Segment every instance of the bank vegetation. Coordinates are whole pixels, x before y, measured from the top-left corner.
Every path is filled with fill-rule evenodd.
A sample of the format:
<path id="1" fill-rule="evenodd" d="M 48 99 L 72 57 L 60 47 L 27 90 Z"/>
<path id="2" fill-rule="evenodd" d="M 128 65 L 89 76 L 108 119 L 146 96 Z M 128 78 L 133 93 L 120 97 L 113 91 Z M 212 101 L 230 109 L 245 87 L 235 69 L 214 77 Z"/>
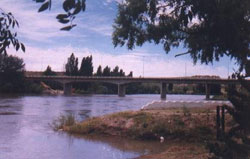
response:
<path id="1" fill-rule="evenodd" d="M 130 138 L 138 140 L 154 140 L 170 145 L 166 150 L 161 153 L 142 156 L 139 158 L 168 158 L 185 158 L 216 158 L 217 153 L 221 153 L 216 151 L 216 144 L 218 144 L 216 137 L 216 111 L 215 107 L 197 108 L 188 108 L 185 107 L 181 108 L 171 108 L 163 110 L 150 110 L 128 111 L 110 114 L 99 117 L 93 117 L 81 122 L 76 121 L 74 115 L 62 116 L 53 123 L 53 129 L 64 131 L 70 134 L 77 135 L 90 136 L 94 135 L 115 136 Z M 226 113 L 225 120 L 225 124 L 226 132 L 228 132 L 235 123 L 230 115 Z M 237 152 L 232 152 L 236 155 L 240 156 L 241 154 Z"/>

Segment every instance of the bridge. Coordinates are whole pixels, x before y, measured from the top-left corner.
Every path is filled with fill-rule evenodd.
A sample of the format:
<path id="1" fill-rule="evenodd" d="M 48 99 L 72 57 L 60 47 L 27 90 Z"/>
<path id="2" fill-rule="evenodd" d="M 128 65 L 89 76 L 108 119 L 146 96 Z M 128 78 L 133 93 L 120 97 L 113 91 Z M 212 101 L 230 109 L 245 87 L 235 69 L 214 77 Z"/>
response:
<path id="1" fill-rule="evenodd" d="M 71 95 L 72 91 L 72 83 L 91 82 L 110 83 L 118 85 L 118 96 L 120 97 L 124 97 L 126 93 L 126 85 L 130 84 L 131 83 L 156 83 L 160 84 L 161 92 L 161 99 L 166 99 L 167 89 L 167 84 L 204 84 L 206 89 L 206 99 L 210 99 L 210 86 L 213 84 L 223 84 L 227 85 L 232 84 L 240 84 L 238 80 L 234 79 L 224 79 L 216 77 L 211 76 L 209 77 L 210 78 L 201 76 L 202 77 L 196 76 L 198 77 L 173 77 L 169 78 L 161 77 L 156 78 L 154 77 L 112 77 L 84 76 L 62 76 L 64 75 L 57 76 L 53 76 L 33 75 L 25 75 L 26 80 L 39 81 L 55 81 L 60 83 L 63 84 L 64 92 L 65 95 Z M 250 80 L 246 81 L 250 84 Z"/>

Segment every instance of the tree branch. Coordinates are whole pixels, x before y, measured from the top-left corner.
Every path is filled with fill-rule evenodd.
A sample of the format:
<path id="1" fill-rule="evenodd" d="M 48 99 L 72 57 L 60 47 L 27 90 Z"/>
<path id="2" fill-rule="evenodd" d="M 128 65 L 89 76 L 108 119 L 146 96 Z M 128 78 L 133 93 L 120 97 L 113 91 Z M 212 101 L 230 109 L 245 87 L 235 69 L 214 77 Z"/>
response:
<path id="1" fill-rule="evenodd" d="M 190 54 L 192 52 L 188 51 L 186 52 L 175 55 L 175 57 L 182 56 L 183 55 Z"/>

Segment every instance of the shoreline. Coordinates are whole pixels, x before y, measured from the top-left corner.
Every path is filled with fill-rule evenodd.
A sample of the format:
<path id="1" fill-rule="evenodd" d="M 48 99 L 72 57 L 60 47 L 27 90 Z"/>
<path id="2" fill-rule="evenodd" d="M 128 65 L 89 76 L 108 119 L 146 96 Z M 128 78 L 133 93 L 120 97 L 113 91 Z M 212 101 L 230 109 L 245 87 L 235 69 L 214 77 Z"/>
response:
<path id="1" fill-rule="evenodd" d="M 98 136 L 102 135 L 107 136 L 116 136 L 124 138 L 146 141 L 144 140 L 152 140 L 164 143 L 173 144 L 161 153 L 144 155 L 139 158 L 154 158 L 163 159 L 171 153 L 175 159 L 182 157 L 178 155 L 191 156 L 185 158 L 208 158 L 212 155 L 207 148 L 207 143 L 212 142 L 216 140 L 216 124 L 215 119 L 216 113 L 214 107 L 208 107 L 204 108 L 172 108 L 161 110 L 150 110 L 128 111 L 115 113 L 102 116 L 90 118 L 81 122 L 77 122 L 71 117 L 65 117 L 63 122 L 53 126 L 57 130 L 61 130 L 70 134 L 76 135 L 93 136 L 91 135 Z M 229 127 L 231 119 L 228 114 L 226 117 L 226 126 Z"/>

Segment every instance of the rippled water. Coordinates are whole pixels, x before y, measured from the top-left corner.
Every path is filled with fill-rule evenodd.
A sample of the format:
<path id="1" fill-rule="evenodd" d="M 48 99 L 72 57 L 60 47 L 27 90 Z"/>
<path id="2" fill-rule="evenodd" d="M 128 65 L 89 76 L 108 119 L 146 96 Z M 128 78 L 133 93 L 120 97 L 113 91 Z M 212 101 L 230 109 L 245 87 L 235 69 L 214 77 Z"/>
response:
<path id="1" fill-rule="evenodd" d="M 72 113 L 76 115 L 79 120 L 83 120 L 89 117 L 98 116 L 109 113 L 127 110 L 138 110 L 144 105 L 155 100 L 159 100 L 159 95 L 128 95 L 123 98 L 121 98 L 115 95 L 95 95 L 91 96 L 73 96 L 69 97 L 61 96 L 27 96 L 5 97 L 0 97 L 0 159 L 115 159 L 134 158 L 147 153 L 160 151 L 166 146 L 157 142 L 150 142 L 136 141 L 125 139 L 111 137 L 82 137 L 70 136 L 64 133 L 54 132 L 49 125 L 51 122 L 62 114 Z M 205 96 L 177 95 L 169 95 L 167 100 L 203 100 Z"/>

